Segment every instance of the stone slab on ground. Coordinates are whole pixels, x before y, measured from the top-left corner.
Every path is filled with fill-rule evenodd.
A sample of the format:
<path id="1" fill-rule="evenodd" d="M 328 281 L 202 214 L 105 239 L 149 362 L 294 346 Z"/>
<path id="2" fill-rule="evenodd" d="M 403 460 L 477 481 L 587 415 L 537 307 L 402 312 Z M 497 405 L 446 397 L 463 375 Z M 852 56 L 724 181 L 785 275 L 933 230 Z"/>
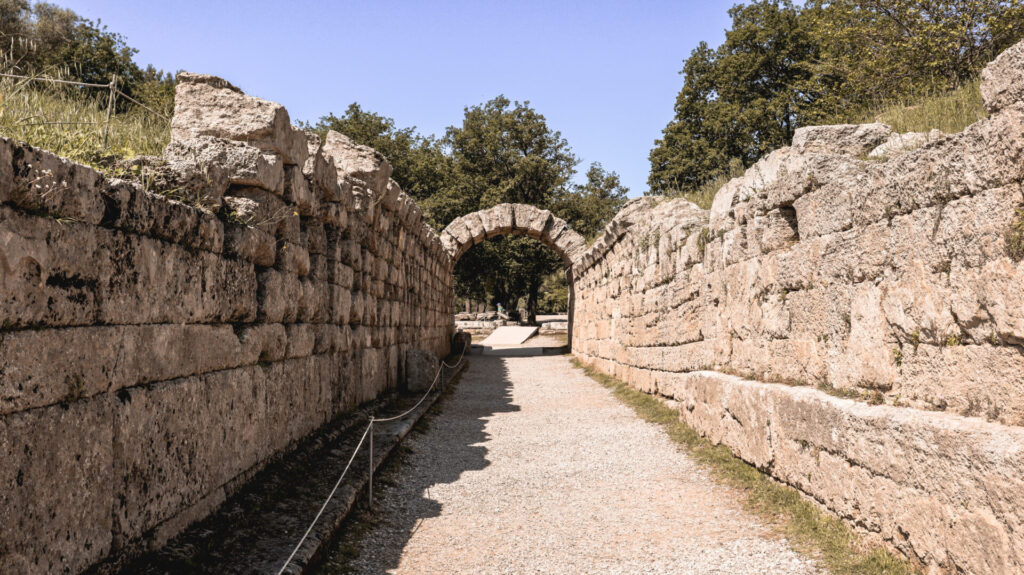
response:
<path id="1" fill-rule="evenodd" d="M 503 326 L 495 329 L 486 339 L 480 343 L 484 346 L 511 345 L 518 345 L 523 343 L 537 332 L 538 326 Z"/>

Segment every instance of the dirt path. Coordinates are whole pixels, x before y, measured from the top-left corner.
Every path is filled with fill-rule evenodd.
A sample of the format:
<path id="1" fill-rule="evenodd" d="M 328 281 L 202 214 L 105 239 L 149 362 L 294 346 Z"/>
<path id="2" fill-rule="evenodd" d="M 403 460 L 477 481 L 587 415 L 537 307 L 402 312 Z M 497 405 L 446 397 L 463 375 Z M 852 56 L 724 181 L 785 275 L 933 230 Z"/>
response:
<path id="1" fill-rule="evenodd" d="M 817 574 L 816 567 L 790 550 L 784 542 L 769 537 L 757 519 L 740 509 L 735 492 L 712 482 L 658 427 L 640 420 L 605 389 L 571 366 L 568 356 L 516 357 L 472 356 L 470 368 L 427 431 L 407 439 L 411 451 L 388 485 L 378 489 L 375 524 L 366 532 L 341 545 L 354 545 L 360 554 L 346 566 L 355 573 L 457 574 L 599 573 L 604 574 Z M 329 571 L 339 567 L 339 560 L 332 558 Z"/>

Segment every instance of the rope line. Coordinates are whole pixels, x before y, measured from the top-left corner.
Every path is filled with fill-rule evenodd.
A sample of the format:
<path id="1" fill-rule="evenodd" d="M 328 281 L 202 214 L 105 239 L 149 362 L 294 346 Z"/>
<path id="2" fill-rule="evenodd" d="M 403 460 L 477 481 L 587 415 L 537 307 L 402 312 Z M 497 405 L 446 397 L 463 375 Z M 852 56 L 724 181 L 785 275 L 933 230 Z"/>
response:
<path id="1" fill-rule="evenodd" d="M 332 490 L 318 512 L 310 525 L 278 573 L 278 575 L 282 575 L 300 548 L 319 519 L 336 492 L 359 451 L 369 432 L 372 427 L 368 426 L 366 429 L 340 477 L 339 477 Z"/>
<path id="2" fill-rule="evenodd" d="M 397 420 L 405 417 L 419 407 L 433 389 L 439 380 L 444 367 L 453 368 L 461 364 L 464 357 L 467 346 L 464 346 L 459 359 L 454 365 L 449 365 L 443 360 L 440 365 L 433 381 L 430 386 L 418 402 L 412 407 L 401 414 L 386 418 L 377 418 L 371 417 L 371 422 L 388 422 Z"/>
<path id="3" fill-rule="evenodd" d="M 121 96 L 125 98 L 155 115 L 170 123 L 171 119 L 167 117 L 161 113 L 154 110 L 148 106 L 142 103 L 118 89 L 117 88 L 113 89 Z"/>
<path id="4" fill-rule="evenodd" d="M 458 361 L 451 365 L 442 360 L 434 379 L 431 385 L 417 403 L 411 408 L 399 415 L 382 419 L 376 419 L 372 415 L 361 438 L 344 469 L 320 509 L 303 535 L 276 575 L 283 575 L 289 565 L 313 529 L 337 491 L 368 436 L 372 450 L 372 432 L 374 423 L 393 421 L 405 417 L 421 405 L 435 387 L 440 378 L 442 372 L 445 367 L 451 369 L 461 365 L 469 345 L 464 345 Z M 373 463 L 371 459 L 370 466 L 370 488 L 372 491 L 372 483 Z"/>
<path id="5" fill-rule="evenodd" d="M 100 84 L 63 80 L 52 78 L 29 76 L 19 75 L 4 73 L 0 73 L 0 77 L 31 80 L 36 81 L 44 81 L 54 83 L 66 84 L 86 87 L 103 88 L 110 88 L 110 84 Z"/>

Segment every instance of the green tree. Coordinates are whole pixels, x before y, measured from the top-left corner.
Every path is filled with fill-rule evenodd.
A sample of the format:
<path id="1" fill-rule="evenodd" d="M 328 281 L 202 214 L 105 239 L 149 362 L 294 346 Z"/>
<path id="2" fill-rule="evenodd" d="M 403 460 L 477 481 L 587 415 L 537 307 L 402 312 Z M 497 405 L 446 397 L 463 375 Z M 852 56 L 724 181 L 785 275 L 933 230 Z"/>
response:
<path id="1" fill-rule="evenodd" d="M 985 64 L 1024 35 L 1024 5 L 1018 0 L 812 0 L 805 8 L 817 41 L 822 47 L 820 72 L 842 79 L 844 96 L 856 104 L 903 98 L 917 93 L 956 88 L 973 79 Z"/>
<path id="2" fill-rule="evenodd" d="M 818 48 L 799 10 L 788 0 L 763 0 L 731 8 L 732 28 L 726 32 L 725 42 L 715 50 L 701 42 L 683 65 L 684 85 L 676 100 L 675 115 L 650 154 L 652 168 L 649 181 L 652 193 L 689 192 L 728 172 L 732 158 L 738 158 L 744 166 L 749 166 L 769 151 L 788 144 L 796 127 L 812 121 L 827 113 L 822 110 L 828 90 L 819 85 L 828 79 L 815 74 L 812 64 L 818 56 Z"/>
<path id="3" fill-rule="evenodd" d="M 587 179 L 585 184 L 573 186 L 570 191 L 557 201 L 558 205 L 557 210 L 573 229 L 585 237 L 588 241 L 597 238 L 625 202 L 628 189 L 622 185 L 617 173 L 605 171 L 600 163 L 593 162 L 586 173 Z"/>

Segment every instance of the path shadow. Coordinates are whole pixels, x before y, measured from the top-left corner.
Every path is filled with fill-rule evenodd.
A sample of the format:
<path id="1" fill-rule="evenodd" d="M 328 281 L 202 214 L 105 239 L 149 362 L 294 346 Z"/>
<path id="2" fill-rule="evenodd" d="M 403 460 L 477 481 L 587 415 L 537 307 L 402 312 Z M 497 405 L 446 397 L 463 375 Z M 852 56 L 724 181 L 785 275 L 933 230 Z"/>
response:
<path id="1" fill-rule="evenodd" d="M 409 453 L 407 443 L 398 449 L 404 453 L 386 463 L 375 484 L 375 501 L 389 504 L 378 503 L 375 513 L 362 504 L 358 512 L 346 520 L 325 560 L 317 571 L 320 575 L 341 573 L 384 574 L 397 567 L 406 546 L 424 520 L 440 516 L 443 505 L 429 496 L 430 488 L 455 482 L 467 471 L 479 471 L 490 465 L 485 444 L 492 437 L 485 430 L 488 418 L 496 414 L 520 411 L 520 407 L 512 403 L 512 386 L 505 360 L 500 357 L 474 355 L 459 383 L 418 423 L 411 436 L 417 438 L 415 452 Z M 352 564 L 358 557 L 369 565 L 356 570 Z M 387 531 L 382 537 L 366 537 L 374 529 Z"/>

